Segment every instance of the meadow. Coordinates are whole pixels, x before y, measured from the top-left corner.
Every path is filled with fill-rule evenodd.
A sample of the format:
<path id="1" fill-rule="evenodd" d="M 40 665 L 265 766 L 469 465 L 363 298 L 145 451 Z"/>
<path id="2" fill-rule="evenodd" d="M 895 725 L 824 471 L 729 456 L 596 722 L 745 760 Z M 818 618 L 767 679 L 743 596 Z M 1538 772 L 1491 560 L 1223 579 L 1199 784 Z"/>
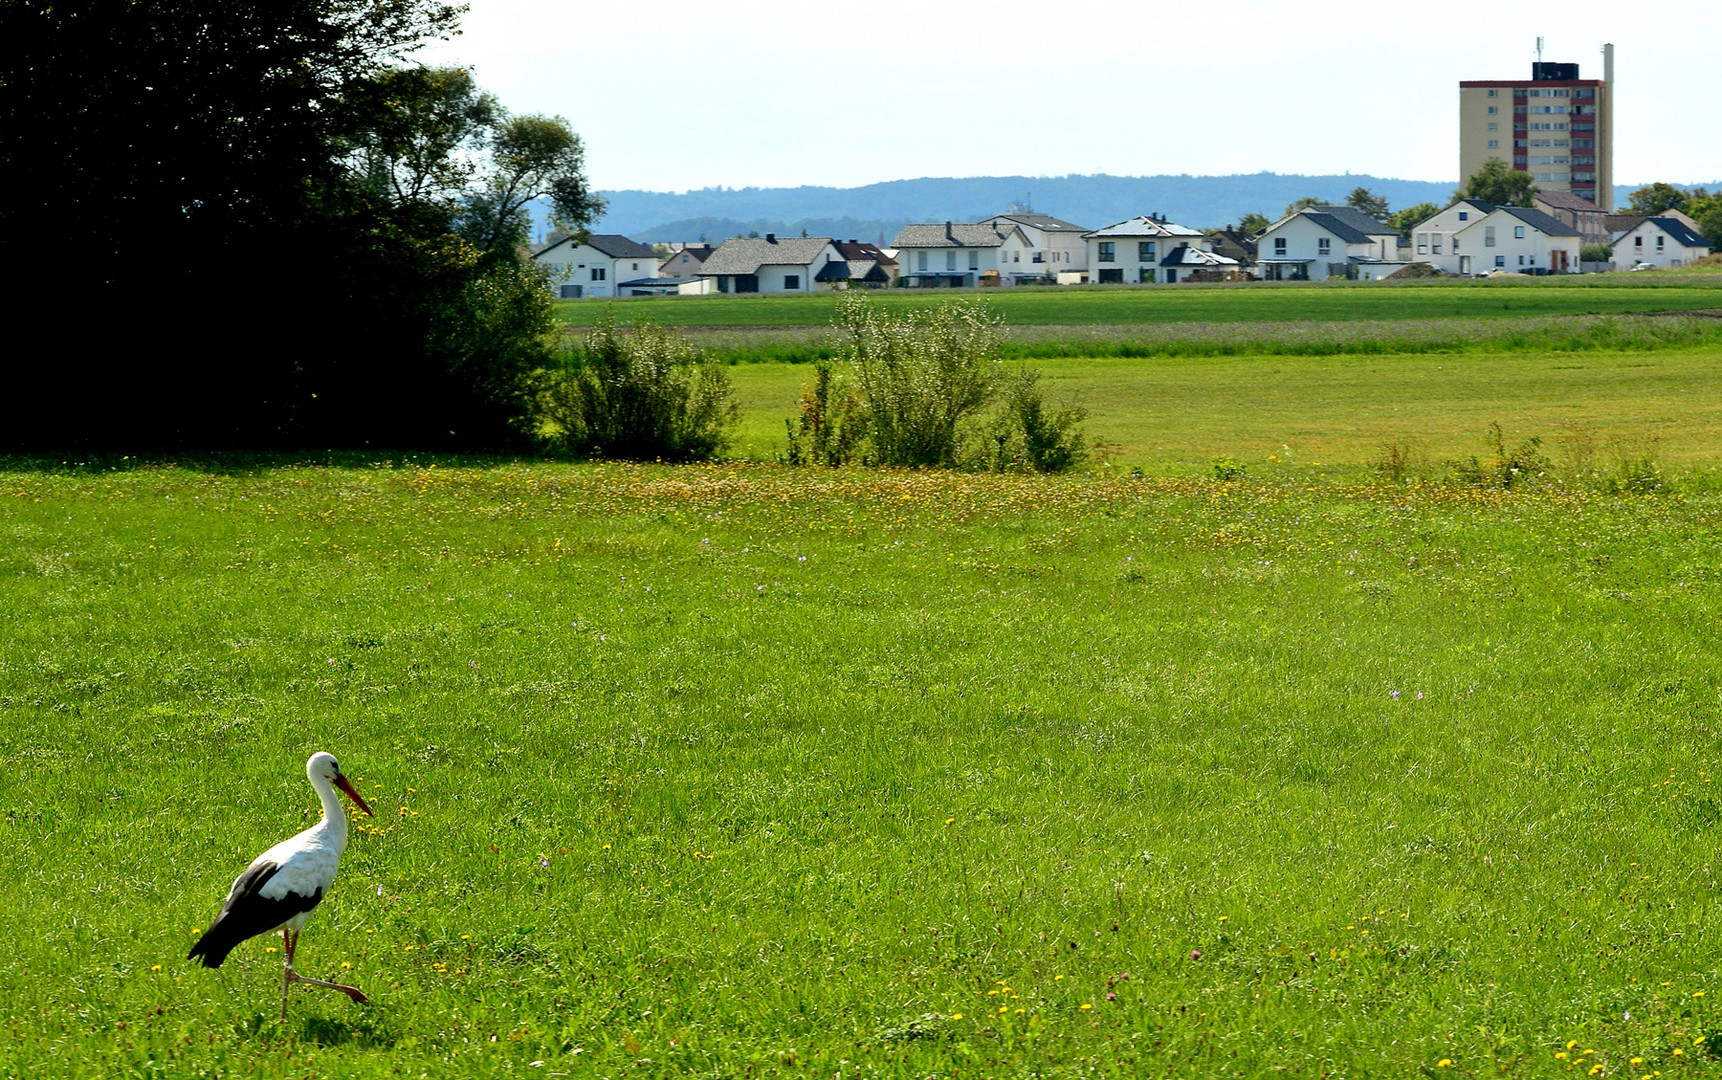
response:
<path id="1" fill-rule="evenodd" d="M 802 471 L 752 464 L 684 468 L 398 461 L 9 468 L 0 478 L 6 602 L 0 644 L 7 963 L 0 970 L 5 1072 L 63 1075 L 470 1076 L 542 1068 L 545 1075 L 1384 1075 L 1705 1074 L 1722 1048 L 1716 834 L 1722 499 L 1711 490 L 1615 495 L 1553 485 L 1527 492 L 1356 479 L 1030 478 Z M 277 1022 L 278 956 L 258 940 L 213 974 L 182 959 L 245 860 L 317 812 L 301 768 L 312 748 L 335 750 L 380 814 L 355 834 L 335 890 L 305 932 L 300 970 L 356 982 L 376 1005 L 305 990 Z"/>
<path id="2" fill-rule="evenodd" d="M 396 455 L 0 461 L 0 897 L 9 930 L 0 971 L 0 1074 L 80 1077 L 661 1076 L 1710 1076 L 1722 1071 L 1722 910 L 1713 849 L 1721 832 L 1722 656 L 1715 647 L 1722 579 L 1722 352 L 1704 321 L 1537 315 L 1491 331 L 1477 316 L 1361 326 L 1355 341 L 1481 341 L 1407 354 L 1296 351 L 1296 331 L 1193 329 L 1161 354 L 1042 358 L 1049 388 L 1088 405 L 1103 453 L 1065 477 L 786 468 L 772 460 L 807 365 L 741 362 L 729 368 L 745 407 L 739 458 L 686 467 Z M 215 973 L 183 959 L 247 860 L 318 813 L 302 767 L 314 749 L 334 751 L 379 815 L 356 823 L 338 881 L 300 941 L 299 971 L 359 985 L 374 1004 L 301 989 L 280 1021 L 277 941 L 246 943 Z M 1496 421 L 1512 445 L 1542 435 L 1549 474 L 1505 489 L 1463 466 Z"/>

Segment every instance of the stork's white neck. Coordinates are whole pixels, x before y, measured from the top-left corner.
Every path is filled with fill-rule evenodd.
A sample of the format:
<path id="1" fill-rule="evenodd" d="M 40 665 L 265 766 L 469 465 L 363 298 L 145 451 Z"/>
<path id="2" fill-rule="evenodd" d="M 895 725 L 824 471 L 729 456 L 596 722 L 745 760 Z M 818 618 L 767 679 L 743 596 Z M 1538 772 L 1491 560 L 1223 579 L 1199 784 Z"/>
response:
<path id="1" fill-rule="evenodd" d="M 348 830 L 346 816 L 338 795 L 330 781 L 319 775 L 310 775 L 310 780 L 319 797 L 323 812 L 323 819 L 315 828 L 326 836 L 330 845 L 339 851 L 345 847 Z"/>

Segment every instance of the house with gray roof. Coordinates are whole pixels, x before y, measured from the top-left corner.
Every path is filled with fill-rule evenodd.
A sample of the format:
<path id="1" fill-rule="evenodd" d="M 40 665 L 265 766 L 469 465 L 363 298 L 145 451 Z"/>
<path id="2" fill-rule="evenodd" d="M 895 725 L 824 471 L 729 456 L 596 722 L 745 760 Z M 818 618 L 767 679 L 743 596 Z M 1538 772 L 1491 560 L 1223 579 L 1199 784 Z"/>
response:
<path id="1" fill-rule="evenodd" d="M 1201 249 L 1211 246 L 1202 231 L 1167 221 L 1164 217 L 1145 215 L 1128 219 L 1084 234 L 1090 281 L 1094 283 L 1150 283 L 1179 280 L 1179 262 L 1162 269 L 1162 260 L 1180 245 Z"/>
<path id="2" fill-rule="evenodd" d="M 618 234 L 589 234 L 584 237 L 569 236 L 547 245 L 531 255 L 535 264 L 545 267 L 550 273 L 551 287 L 563 298 L 602 298 L 629 295 L 631 290 L 622 286 L 660 277 L 658 256 L 651 248 Z"/>
<path id="3" fill-rule="evenodd" d="M 1014 224 L 959 224 L 947 222 L 940 224 L 905 225 L 891 245 L 896 249 L 900 278 L 910 287 L 969 287 L 984 284 L 1024 283 L 1041 279 L 1044 270 L 1032 260 L 1036 250 L 1021 227 Z"/>
<path id="4" fill-rule="evenodd" d="M 1014 225 L 1022 230 L 1032 249 L 1029 262 L 1044 276 L 1056 277 L 1061 274 L 1081 273 L 1088 269 L 1088 247 L 1083 238 L 1089 230 L 1083 226 L 1044 214 L 1010 211 L 978 223 L 998 227 Z"/>
<path id="5" fill-rule="evenodd" d="M 832 239 L 827 237 L 781 237 L 768 232 L 764 237 L 735 237 L 725 241 L 704 261 L 698 272 L 700 277 L 714 281 L 719 293 L 793 293 L 846 287 L 850 276 L 849 267 Z"/>
<path id="6" fill-rule="evenodd" d="M 1427 260 L 1448 272 L 1468 276 L 1499 272 L 1540 274 L 1579 272 L 1582 237 L 1579 231 L 1541 210 L 1523 207 L 1497 206 L 1453 234 L 1451 250 L 1439 260 L 1432 256 Z"/>
<path id="7" fill-rule="evenodd" d="M 1694 260 L 1711 254 L 1712 248 L 1708 240 L 1695 229 L 1686 215 L 1675 212 L 1646 218 L 1620 236 L 1613 245 L 1614 263 L 1617 269 L 1630 269 L 1647 265 L 1657 269 L 1679 268 L 1688 265 Z"/>
<path id="8" fill-rule="evenodd" d="M 1333 277 L 1361 280 L 1377 280 L 1393 274 L 1407 265 L 1400 257 L 1398 232 L 1386 224 L 1347 206 L 1319 205 L 1299 209 L 1272 224 L 1257 241 L 1258 270 L 1263 280 L 1323 280 Z"/>

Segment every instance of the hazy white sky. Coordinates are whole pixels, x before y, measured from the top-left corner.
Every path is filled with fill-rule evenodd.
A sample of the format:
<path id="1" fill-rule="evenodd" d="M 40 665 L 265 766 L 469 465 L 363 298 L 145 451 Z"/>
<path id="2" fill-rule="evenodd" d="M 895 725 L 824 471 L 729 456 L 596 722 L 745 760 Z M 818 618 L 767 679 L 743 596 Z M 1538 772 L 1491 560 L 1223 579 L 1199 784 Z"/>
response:
<path id="1" fill-rule="evenodd" d="M 1438 5 L 1342 0 L 1313 4 L 1249 0 L 1170 3 L 1111 0 L 921 0 L 920 4 L 693 0 L 605 3 L 473 0 L 460 37 L 423 55 L 428 62 L 468 64 L 510 110 L 564 115 L 587 141 L 589 177 L 597 188 L 675 191 L 711 186 L 853 185 L 920 176 L 1114 174 L 1359 173 L 1442 181 L 1457 180 L 1458 80 L 1528 77 L 1538 34 L 1546 37 L 1545 60 L 1580 63 L 1582 78 L 1601 78 L 1601 44 L 1616 44 L 1616 181 L 1708 182 L 1722 178 L 1722 140 L 1716 124 L 1722 95 L 1713 53 L 1722 36 L 1722 3 L 1683 3 L 1647 8 L 1621 3 L 1450 0 Z"/>

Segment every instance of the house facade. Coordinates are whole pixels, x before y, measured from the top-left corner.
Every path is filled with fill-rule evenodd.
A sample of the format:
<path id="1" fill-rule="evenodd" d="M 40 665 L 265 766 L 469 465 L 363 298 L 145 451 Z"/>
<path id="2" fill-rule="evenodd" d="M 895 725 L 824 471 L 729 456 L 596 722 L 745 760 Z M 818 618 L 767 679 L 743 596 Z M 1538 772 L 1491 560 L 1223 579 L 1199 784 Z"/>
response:
<path id="1" fill-rule="evenodd" d="M 1021 229 L 1033 249 L 1030 261 L 1043 275 L 1054 277 L 1062 273 L 1081 272 L 1088 269 L 1087 256 L 1089 251 L 1084 239 L 1088 231 L 1085 227 L 1044 214 L 1010 212 L 996 216 L 980 223 L 1002 228 L 1013 225 Z"/>
<path id="2" fill-rule="evenodd" d="M 1579 232 L 1582 244 L 1609 244 L 1612 238 L 1607 220 L 1610 216 L 1590 200 L 1571 192 L 1555 191 L 1540 191 L 1533 197 L 1533 208 L 1540 210 Z"/>
<path id="3" fill-rule="evenodd" d="M 705 261 L 716 249 L 710 245 L 702 244 L 690 244 L 682 246 L 679 250 L 672 250 L 669 256 L 659 262 L 659 277 L 687 278 L 696 277 Z"/>
<path id="4" fill-rule="evenodd" d="M 1257 239 L 1257 269 L 1263 280 L 1324 280 L 1331 278 L 1374 280 L 1391 275 L 1407 265 L 1400 257 L 1399 234 L 1395 229 L 1348 206 L 1306 206 L 1274 223 Z"/>
<path id="5" fill-rule="evenodd" d="M 561 298 L 604 298 L 630 294 L 623 283 L 659 278 L 659 259 L 650 247 L 616 234 L 589 234 L 583 242 L 574 237 L 568 237 L 549 245 L 532 255 L 533 261 L 549 270 L 552 288 Z"/>
<path id="6" fill-rule="evenodd" d="M 1459 273 L 1459 261 L 1454 257 L 1454 236 L 1494 211 L 1496 205 L 1473 199 L 1462 199 L 1445 208 L 1433 217 L 1417 225 L 1412 234 L 1411 258 L 1418 262 L 1428 262 L 1448 273 Z"/>
<path id="7" fill-rule="evenodd" d="M 1452 250 L 1440 260 L 1429 259 L 1446 272 L 1469 276 L 1504 271 L 1518 273 L 1566 273 L 1579 271 L 1581 237 L 1577 230 L 1536 209 L 1500 206 L 1452 234 Z"/>
<path id="8" fill-rule="evenodd" d="M 833 243 L 848 266 L 850 287 L 889 287 L 895 285 L 899 274 L 899 265 L 897 259 L 874 244 L 850 239 Z"/>
<path id="9" fill-rule="evenodd" d="M 1032 261 L 1036 249 L 1018 225 L 969 225 L 946 222 L 941 225 L 906 225 L 894 239 L 899 275 L 909 287 L 970 287 L 982 284 L 1028 283 L 1042 277 L 1042 265 Z"/>
<path id="10" fill-rule="evenodd" d="M 736 237 L 725 241 L 705 260 L 698 273 L 701 278 L 713 281 L 718 293 L 800 293 L 844 287 L 849 277 L 848 267 L 833 241 L 827 237 L 781 238 L 768 232 L 764 237 Z"/>
<path id="11" fill-rule="evenodd" d="M 1670 214 L 1646 218 L 1620 236 L 1613 244 L 1614 264 L 1617 269 L 1627 269 L 1647 264 L 1656 269 L 1673 269 L 1688 265 L 1694 260 L 1711 254 L 1711 244 L 1689 224 L 1690 219 Z"/>
<path id="12" fill-rule="evenodd" d="M 1161 267 L 1163 262 L 1179 245 L 1205 250 L 1211 249 L 1211 240 L 1199 230 L 1168 222 L 1163 218 L 1147 215 L 1133 218 L 1084 234 L 1089 282 L 1098 284 L 1155 283 L 1177 280 L 1182 262 Z"/>

